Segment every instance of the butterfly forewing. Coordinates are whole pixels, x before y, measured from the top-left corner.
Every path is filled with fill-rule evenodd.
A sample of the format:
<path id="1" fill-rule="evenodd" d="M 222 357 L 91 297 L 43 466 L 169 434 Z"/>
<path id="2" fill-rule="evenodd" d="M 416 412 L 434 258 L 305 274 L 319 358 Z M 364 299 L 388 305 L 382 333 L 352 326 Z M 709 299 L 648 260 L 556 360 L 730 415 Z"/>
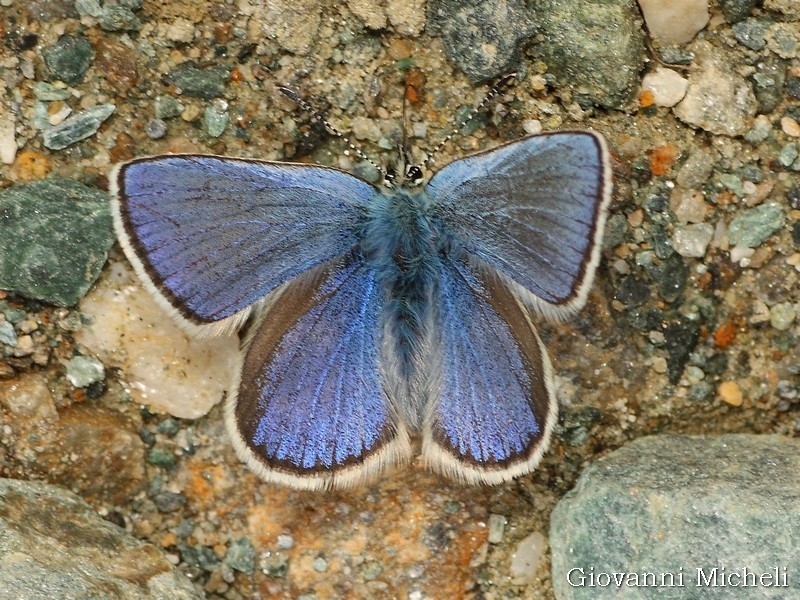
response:
<path id="1" fill-rule="evenodd" d="M 276 287 L 303 272 L 352 248 L 357 242 L 356 227 L 375 192 L 374 187 L 346 173 L 324 167 L 196 155 L 175 155 L 138 159 L 117 167 L 111 178 L 115 194 L 114 208 L 115 226 L 124 250 L 142 279 L 185 325 L 199 332 L 214 332 L 241 323 L 250 308 Z"/>
<path id="2" fill-rule="evenodd" d="M 491 266 L 518 285 L 516 290 L 529 305 L 548 316 L 563 316 L 573 313 L 585 303 L 597 262 L 611 189 L 610 159 L 603 137 L 589 132 L 566 131 L 528 137 L 451 163 L 435 174 L 426 190 L 436 204 L 444 225 L 456 235 L 466 250 Z"/>
<path id="3" fill-rule="evenodd" d="M 407 459 L 410 449 L 407 433 L 398 419 L 386 393 L 379 363 L 380 323 L 382 291 L 374 273 L 359 256 L 352 255 L 322 265 L 286 285 L 267 309 L 247 345 L 241 368 L 238 394 L 227 402 L 227 423 L 239 456 L 265 479 L 308 489 L 349 486 L 369 479 L 390 465 Z"/>

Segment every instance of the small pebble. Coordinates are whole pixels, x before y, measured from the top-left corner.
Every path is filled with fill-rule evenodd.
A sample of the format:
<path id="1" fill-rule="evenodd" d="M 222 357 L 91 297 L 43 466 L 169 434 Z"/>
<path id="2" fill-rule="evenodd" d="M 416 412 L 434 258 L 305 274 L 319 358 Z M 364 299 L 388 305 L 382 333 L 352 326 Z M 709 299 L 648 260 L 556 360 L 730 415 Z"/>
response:
<path id="1" fill-rule="evenodd" d="M 800 137 L 800 125 L 793 117 L 785 116 L 781 118 L 781 127 L 784 132 L 788 135 L 792 137 Z"/>
<path id="2" fill-rule="evenodd" d="M 488 543 L 497 544 L 501 542 L 503 538 L 505 527 L 508 519 L 503 515 L 495 514 L 490 514 L 488 522 Z"/>
<path id="3" fill-rule="evenodd" d="M 225 563 L 235 570 L 252 575 L 255 568 L 256 551 L 249 538 L 245 537 L 241 537 L 236 541 L 232 542 L 229 546 L 225 556 Z"/>
<path id="4" fill-rule="evenodd" d="M 105 380 L 105 367 L 98 359 L 90 356 L 76 356 L 68 361 L 66 368 L 66 374 L 67 378 L 74 387 L 80 388 L 84 388 L 101 381 Z"/>
<path id="5" fill-rule="evenodd" d="M 740 266 L 746 266 L 746 264 L 749 264 L 749 259 L 755 254 L 755 249 L 744 246 L 734 246 L 730 251 L 730 257 L 732 262 L 740 264 Z"/>
<path id="6" fill-rule="evenodd" d="M 657 356 L 652 358 L 652 368 L 656 373 L 663 374 L 667 372 L 668 366 L 666 359 L 662 357 Z"/>
<path id="7" fill-rule="evenodd" d="M 31 333 L 39 328 L 39 324 L 34 319 L 30 318 L 26 318 L 16 324 L 16 329 L 21 333 L 26 334 Z"/>
<path id="8" fill-rule="evenodd" d="M 757 51 L 763 49 L 766 45 L 766 40 L 765 35 L 772 22 L 766 19 L 752 18 L 748 18 L 733 25 L 732 30 L 735 38 L 739 43 L 752 50 Z"/>
<path id="9" fill-rule="evenodd" d="M 203 112 L 196 104 L 192 104 L 183 109 L 180 115 L 183 120 L 187 122 L 193 122 L 197 120 Z"/>
<path id="10" fill-rule="evenodd" d="M 105 5 L 99 19 L 100 28 L 106 31 L 139 31 L 142 26 L 141 22 L 131 9 L 121 4 Z"/>
<path id="11" fill-rule="evenodd" d="M 14 163 L 18 147 L 16 140 L 15 129 L 15 120 L 13 114 L 2 104 L 0 104 L 0 162 L 9 165 Z"/>
<path id="12" fill-rule="evenodd" d="M 676 227 L 672 237 L 672 245 L 675 251 L 683 257 L 700 258 L 704 257 L 708 246 L 714 234 L 714 228 L 711 224 L 705 223 L 695 223 L 690 225 Z"/>
<path id="13" fill-rule="evenodd" d="M 692 40 L 698 32 L 704 28 L 710 19 L 708 0 L 674 0 L 667 2 L 660 0 L 639 0 L 639 4 L 650 33 L 662 43 L 682 45 Z"/>
<path id="14" fill-rule="evenodd" d="M 182 508 L 186 503 L 186 499 L 183 494 L 170 492 L 160 492 L 154 496 L 153 500 L 159 512 L 166 513 L 170 513 L 175 512 Z"/>
<path id="15" fill-rule="evenodd" d="M 670 209 L 672 210 L 679 222 L 688 223 L 701 223 L 705 220 L 708 210 L 705 200 L 702 194 L 694 190 L 684 190 L 676 187 L 670 195 Z"/>
<path id="16" fill-rule="evenodd" d="M 796 311 L 793 304 L 787 302 L 775 304 L 770 310 L 770 324 L 776 329 L 783 331 L 788 330 L 796 318 Z"/>
<path id="17" fill-rule="evenodd" d="M 189 43 L 193 41 L 195 33 L 195 28 L 191 21 L 180 17 L 165 27 L 163 31 L 163 36 L 172 41 L 183 43 Z"/>
<path id="18" fill-rule="evenodd" d="M 180 101 L 173 97 L 169 96 L 158 96 L 155 101 L 154 105 L 155 115 L 157 119 L 167 119 L 180 116 L 184 109 L 184 108 Z"/>
<path id="19" fill-rule="evenodd" d="M 757 2 L 756 0 L 718 0 L 723 13 L 726 19 L 730 23 L 736 23 L 748 17 L 753 10 Z"/>
<path id="20" fill-rule="evenodd" d="M 223 108 L 214 104 L 206 107 L 204 111 L 204 123 L 205 129 L 209 136 L 214 137 L 220 137 L 224 131 L 230 119 L 230 114 Z"/>
<path id="21" fill-rule="evenodd" d="M 17 357 L 22 357 L 31 355 L 34 351 L 34 343 L 32 337 L 29 335 L 23 335 L 18 337 L 16 346 L 15 346 L 13 354 Z"/>
<path id="22" fill-rule="evenodd" d="M 653 100 L 656 105 L 666 107 L 671 107 L 675 105 L 685 96 L 688 86 L 688 80 L 672 69 L 657 67 L 654 71 L 645 75 L 642 81 L 642 89 L 650 91 L 653 95 Z"/>
<path id="23" fill-rule="evenodd" d="M 765 37 L 770 50 L 782 58 L 787 59 L 797 58 L 800 54 L 800 23 L 774 23 L 769 28 Z"/>
<path id="24" fill-rule="evenodd" d="M 12 324 L 7 321 L 2 321 L 0 324 L 0 343 L 8 345 L 14 347 L 17 343 L 17 337 L 16 333 Z"/>
<path id="25" fill-rule="evenodd" d="M 167 127 L 165 122 L 161 119 L 156 118 L 149 120 L 145 127 L 145 132 L 148 137 L 152 139 L 158 139 L 162 138 L 166 135 L 167 131 Z"/>
<path id="26" fill-rule="evenodd" d="M 63 35 L 54 44 L 43 51 L 45 62 L 53 78 L 71 84 L 81 83 L 95 56 L 94 50 L 89 40 L 82 36 Z"/>
<path id="27" fill-rule="evenodd" d="M 530 584 L 535 580 L 538 567 L 547 545 L 546 538 L 538 531 L 530 534 L 519 542 L 513 552 L 510 561 L 509 570 L 515 584 L 519 585 Z"/>
<path id="28" fill-rule="evenodd" d="M 259 566 L 263 573 L 271 577 L 285 577 L 289 567 L 288 557 L 282 553 L 275 553 L 267 552 L 262 554 L 259 562 Z"/>
<path id="29" fill-rule="evenodd" d="M 177 460 L 173 452 L 165 448 L 155 446 L 157 447 L 150 448 L 146 459 L 148 463 L 158 466 L 167 468 L 176 465 Z"/>
<path id="30" fill-rule="evenodd" d="M 281 534 L 277 536 L 277 541 L 276 545 L 277 549 L 282 550 L 287 550 L 292 548 L 294 544 L 294 540 L 292 535 L 287 534 Z"/>
<path id="31" fill-rule="evenodd" d="M 744 136 L 747 141 L 756 143 L 767 139 L 772 129 L 772 124 L 769 119 L 769 118 L 764 115 L 758 115 L 754 121 L 753 125 L 749 131 Z"/>
<path id="32" fill-rule="evenodd" d="M 642 225 L 644 218 L 644 211 L 640 208 L 629 214 L 627 218 L 628 222 L 631 227 L 639 227 Z"/>
<path id="33" fill-rule="evenodd" d="M 70 97 L 70 91 L 65 87 L 61 87 L 45 82 L 37 82 L 33 87 L 34 93 L 39 100 L 47 102 L 65 100 Z"/>
<path id="34" fill-rule="evenodd" d="M 743 395 L 740 387 L 736 382 L 730 381 L 726 381 L 721 383 L 720 383 L 717 389 L 718 394 L 721 400 L 730 405 L 736 407 L 742 406 L 743 402 Z"/>
<path id="35" fill-rule="evenodd" d="M 686 369 L 686 374 L 688 379 L 691 384 L 695 384 L 700 382 L 705 378 L 705 374 L 702 369 L 698 367 L 693 365 L 689 365 Z"/>
<path id="36" fill-rule="evenodd" d="M 742 197 L 743 193 L 743 183 L 741 178 L 732 174 L 724 173 L 719 175 L 719 179 L 721 183 L 738 197 Z"/>
<path id="37" fill-rule="evenodd" d="M 100 4 L 100 0 L 75 0 L 75 7 L 78 13 L 82 16 L 90 16 L 98 19 L 103 13 L 103 9 Z"/>
<path id="38" fill-rule="evenodd" d="M 362 565 L 361 570 L 362 577 L 365 582 L 373 581 L 379 577 L 383 570 L 383 566 L 378 562 L 373 560 L 371 561 L 367 561 Z"/>
<path id="39" fill-rule="evenodd" d="M 796 143 L 792 142 L 787 144 L 782 147 L 779 153 L 778 160 L 782 165 L 787 167 L 793 164 L 796 159 L 800 156 L 800 152 Z"/>
<path id="40" fill-rule="evenodd" d="M 528 134 L 532 135 L 541 133 L 543 130 L 543 126 L 540 120 L 534 119 L 525 119 L 522 124 L 524 131 Z"/>
<path id="41" fill-rule="evenodd" d="M 317 572 L 322 573 L 327 571 L 328 565 L 328 561 L 324 557 L 318 556 L 312 562 L 312 568 Z"/>
<path id="42" fill-rule="evenodd" d="M 772 235 L 783 227 L 785 220 L 783 210 L 779 204 L 775 203 L 766 204 L 744 211 L 732 220 L 728 230 L 728 240 L 731 245 L 752 248 L 757 247 Z"/>
<path id="43" fill-rule="evenodd" d="M 180 427 L 179 422 L 175 419 L 167 418 L 160 422 L 159 422 L 156 428 L 159 433 L 172 437 L 179 431 Z"/>

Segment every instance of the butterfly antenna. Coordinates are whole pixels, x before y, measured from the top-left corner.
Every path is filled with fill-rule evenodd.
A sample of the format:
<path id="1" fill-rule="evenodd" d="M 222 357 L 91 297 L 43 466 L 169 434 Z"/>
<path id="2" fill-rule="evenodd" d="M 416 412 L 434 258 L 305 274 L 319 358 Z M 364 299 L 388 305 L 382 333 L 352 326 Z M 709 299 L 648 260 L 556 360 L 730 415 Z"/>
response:
<path id="1" fill-rule="evenodd" d="M 460 121 L 446 137 L 441 140 L 429 155 L 423 162 L 421 166 L 425 168 L 433 161 L 435 157 L 450 140 L 461 131 L 463 127 L 473 120 L 487 104 L 499 95 L 503 91 L 509 87 L 516 78 L 517 73 L 511 73 L 501 77 L 492 85 L 484 98 L 467 116 Z"/>
<path id="2" fill-rule="evenodd" d="M 377 164 L 352 142 L 350 138 L 337 129 L 327 121 L 323 115 L 313 107 L 296 92 L 288 87 L 283 86 L 279 86 L 278 89 L 308 113 L 309 113 L 314 121 L 322 123 L 328 133 L 335 136 L 344 142 L 350 150 L 356 154 L 359 158 L 368 162 L 381 173 L 385 180 L 388 176 L 386 170 Z"/>

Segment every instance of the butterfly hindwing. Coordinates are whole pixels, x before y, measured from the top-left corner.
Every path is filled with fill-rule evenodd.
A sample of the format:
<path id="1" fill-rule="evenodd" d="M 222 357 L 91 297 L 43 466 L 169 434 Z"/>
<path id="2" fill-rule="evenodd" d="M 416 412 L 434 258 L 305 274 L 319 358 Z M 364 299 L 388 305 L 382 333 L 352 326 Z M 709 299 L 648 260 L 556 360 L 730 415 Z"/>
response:
<path id="1" fill-rule="evenodd" d="M 243 323 L 249 308 L 282 283 L 319 264 L 351 249 L 357 242 L 356 226 L 376 191 L 371 185 L 347 173 L 326 167 L 195 155 L 171 155 L 138 159 L 118 166 L 110 176 L 114 200 L 113 209 L 118 236 L 128 257 L 145 283 L 184 325 L 199 333 L 211 333 Z"/>
<path id="2" fill-rule="evenodd" d="M 226 412 L 227 425 L 239 456 L 264 479 L 306 489 L 345 487 L 370 479 L 389 465 L 406 460 L 410 452 L 408 436 L 387 396 L 379 361 L 383 292 L 374 272 L 359 256 L 350 255 L 317 267 L 281 288 L 265 312 L 246 348 L 241 366 L 239 392 L 228 401 Z"/>
<path id="3" fill-rule="evenodd" d="M 458 237 L 468 252 L 491 265 L 517 285 L 516 291 L 528 304 L 547 316 L 562 316 L 574 313 L 585 303 L 598 260 L 606 214 L 611 195 L 611 171 L 609 154 L 603 137 L 587 131 L 566 131 L 528 137 L 451 163 L 435 174 L 427 187 L 427 193 L 436 204 L 443 223 Z"/>
<path id="4" fill-rule="evenodd" d="M 528 312 L 506 280 L 486 265 L 465 263 L 470 258 L 464 256 L 442 260 L 435 313 L 437 325 L 435 339 L 437 361 L 433 370 L 431 399 L 423 432 L 423 458 L 432 469 L 454 478 L 471 483 L 499 483 L 533 470 L 546 449 L 557 418 L 557 405 L 553 391 L 552 371 L 547 353 L 532 323 Z"/>

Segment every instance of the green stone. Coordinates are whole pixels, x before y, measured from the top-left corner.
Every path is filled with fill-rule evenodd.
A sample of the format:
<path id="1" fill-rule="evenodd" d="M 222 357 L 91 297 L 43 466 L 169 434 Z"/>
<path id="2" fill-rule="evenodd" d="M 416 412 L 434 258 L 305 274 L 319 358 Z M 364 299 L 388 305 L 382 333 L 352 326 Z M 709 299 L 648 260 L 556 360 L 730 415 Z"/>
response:
<path id="1" fill-rule="evenodd" d="M 743 197 L 743 183 L 740 177 L 730 174 L 721 174 L 719 177 L 721 183 L 738 197 Z"/>
<path id="2" fill-rule="evenodd" d="M 783 227 L 785 220 L 784 212 L 778 204 L 770 203 L 743 212 L 732 220 L 728 233 L 728 240 L 731 245 L 753 248 L 760 245 L 773 234 Z"/>
<path id="3" fill-rule="evenodd" d="M 772 22 L 766 19 L 760 19 L 750 17 L 733 25 L 732 29 L 735 39 L 740 43 L 750 49 L 757 51 L 763 49 L 766 45 L 765 35 Z"/>
<path id="4" fill-rule="evenodd" d="M 52 178 L 25 185 L 19 185 L 0 191 L 0 289 L 10 290 L 26 297 L 61 306 L 73 306 L 83 297 L 99 275 L 114 239 L 108 194 L 65 178 Z"/>
<path id="5" fill-rule="evenodd" d="M 115 106 L 110 104 L 103 104 L 83 111 L 70 117 L 58 125 L 44 131 L 43 136 L 44 145 L 49 149 L 60 150 L 89 137 L 96 133 L 100 126 L 115 110 Z"/>
<path id="6" fill-rule="evenodd" d="M 115 4 L 104 8 L 99 20 L 100 27 L 106 31 L 139 31 L 143 24 L 129 8 L 120 4 Z"/>
<path id="7" fill-rule="evenodd" d="M 580 92 L 588 102 L 604 107 L 617 109 L 625 107 L 635 100 L 640 85 L 640 73 L 645 63 L 646 57 L 641 20 L 635 2 L 614 0 L 539 0 L 527 4 L 533 21 L 539 30 L 540 38 L 529 48 L 535 57 L 547 64 L 548 72 L 555 76 L 559 84 Z"/>
<path id="8" fill-rule="evenodd" d="M 199 68 L 195 63 L 187 62 L 172 70 L 166 78 L 169 83 L 179 88 L 188 95 L 208 100 L 224 95 L 230 72 L 229 68 L 222 66 L 215 66 L 207 68 Z"/>
<path id="9" fill-rule="evenodd" d="M 225 558 L 225 563 L 235 570 L 251 575 L 253 574 L 255 567 L 256 550 L 249 539 L 245 536 L 236 541 L 232 542 L 228 548 Z"/>
<path id="10" fill-rule="evenodd" d="M 51 77 L 71 84 L 81 83 L 94 58 L 94 51 L 90 42 L 83 36 L 64 35 L 60 37 L 54 45 L 46 49 L 43 53 L 45 62 L 51 73 Z"/>
<path id="11" fill-rule="evenodd" d="M 176 98 L 169 96 L 160 96 L 156 98 L 154 106 L 155 110 L 155 116 L 159 119 L 168 119 L 176 117 L 180 115 L 184 109 L 183 105 Z"/>
<path id="12" fill-rule="evenodd" d="M 149 463 L 156 466 L 169 468 L 176 464 L 177 460 L 173 452 L 168 449 L 159 447 L 154 447 L 149 450 L 146 460 Z"/>
<path id="13" fill-rule="evenodd" d="M 34 93 L 39 100 L 46 102 L 65 100 L 70 97 L 70 91 L 65 88 L 60 88 L 46 82 L 37 82 L 33 87 Z"/>
<path id="14" fill-rule="evenodd" d="M 226 111 L 221 111 L 214 106 L 206 106 L 204 113 L 204 124 L 207 134 L 212 137 L 220 137 L 224 131 L 230 119 L 230 114 Z"/>

